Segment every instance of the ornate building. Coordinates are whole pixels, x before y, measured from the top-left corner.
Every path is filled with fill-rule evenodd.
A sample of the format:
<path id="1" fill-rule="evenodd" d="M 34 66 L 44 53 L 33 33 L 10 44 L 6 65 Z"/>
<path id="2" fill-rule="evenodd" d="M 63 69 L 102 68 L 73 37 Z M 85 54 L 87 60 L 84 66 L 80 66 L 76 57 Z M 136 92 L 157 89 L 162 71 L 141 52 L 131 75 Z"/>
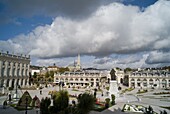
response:
<path id="1" fill-rule="evenodd" d="M 107 80 L 108 75 L 110 75 L 109 72 L 105 71 L 95 70 L 83 70 L 80 63 L 80 55 L 78 55 L 77 62 L 78 63 L 73 66 L 75 67 L 69 67 L 70 71 L 69 73 L 68 71 L 61 74 L 54 74 L 54 83 L 59 84 L 61 82 L 65 82 L 63 83 L 69 87 L 87 87 L 87 86 L 91 87 L 106 86 Z"/>
<path id="2" fill-rule="evenodd" d="M 145 88 L 149 88 L 153 87 L 158 88 L 166 88 L 170 87 L 170 72 L 165 70 L 150 70 L 146 71 L 146 70 L 144 71 L 140 71 L 132 72 L 129 76 L 129 87 Z"/>
<path id="3" fill-rule="evenodd" d="M 5 87 L 16 87 L 16 85 L 23 86 L 27 85 L 28 84 L 29 76 L 30 59 L 30 55 L 28 58 L 25 54 L 24 56 L 22 55 L 19 56 L 17 55 L 7 53 L 9 52 L 5 53 L 0 52 L 0 88 Z"/>
<path id="4" fill-rule="evenodd" d="M 66 85 L 70 87 L 88 87 L 86 86 L 94 87 L 98 87 L 99 85 L 101 86 L 106 85 L 107 77 L 107 75 L 109 74 L 98 71 L 82 71 L 78 72 L 66 72 L 62 74 L 55 74 L 54 77 L 54 83 L 59 84 L 60 82 L 64 82 L 65 84 Z"/>

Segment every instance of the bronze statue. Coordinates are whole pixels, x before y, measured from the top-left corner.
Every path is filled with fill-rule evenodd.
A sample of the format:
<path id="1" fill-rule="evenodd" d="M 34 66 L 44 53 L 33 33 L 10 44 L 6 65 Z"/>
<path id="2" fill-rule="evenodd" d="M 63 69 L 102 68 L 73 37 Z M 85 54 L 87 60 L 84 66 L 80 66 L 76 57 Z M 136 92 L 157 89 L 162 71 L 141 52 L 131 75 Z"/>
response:
<path id="1" fill-rule="evenodd" d="M 111 77 L 111 80 L 116 80 L 116 77 L 115 72 L 116 72 L 113 68 L 110 73 Z"/>

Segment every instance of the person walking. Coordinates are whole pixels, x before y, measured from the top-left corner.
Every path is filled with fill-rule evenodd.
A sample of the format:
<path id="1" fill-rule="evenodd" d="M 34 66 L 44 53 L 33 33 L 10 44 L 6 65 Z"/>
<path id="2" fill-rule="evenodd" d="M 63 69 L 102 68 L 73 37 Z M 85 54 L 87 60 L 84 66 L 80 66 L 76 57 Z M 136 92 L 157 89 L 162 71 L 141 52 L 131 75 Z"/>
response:
<path id="1" fill-rule="evenodd" d="M 42 95 L 42 90 L 40 90 L 40 95 Z"/>

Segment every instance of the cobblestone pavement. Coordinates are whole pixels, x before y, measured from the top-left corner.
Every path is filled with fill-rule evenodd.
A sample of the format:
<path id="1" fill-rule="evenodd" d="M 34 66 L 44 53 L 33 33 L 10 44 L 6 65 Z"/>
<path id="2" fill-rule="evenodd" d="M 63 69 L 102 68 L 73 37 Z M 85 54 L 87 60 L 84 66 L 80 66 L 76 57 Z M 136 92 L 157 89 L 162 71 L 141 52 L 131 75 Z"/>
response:
<path id="1" fill-rule="evenodd" d="M 167 97 L 168 101 L 160 99 L 152 98 L 152 96 L 154 92 L 159 92 L 163 90 L 154 90 L 154 91 L 142 94 L 141 94 L 137 96 L 136 91 L 137 93 L 137 89 L 134 90 L 130 92 L 127 92 L 125 95 L 120 97 L 121 98 L 116 99 L 116 105 L 113 106 L 108 109 L 101 112 L 91 111 L 90 114 L 126 114 L 125 112 L 121 112 L 122 107 L 123 109 L 124 104 L 133 104 L 146 106 L 146 107 L 150 105 L 151 106 L 153 107 L 154 111 L 158 112 L 165 110 L 169 113 L 170 113 L 170 111 L 160 107 L 161 106 L 170 106 L 170 99 L 168 98 Z M 28 90 L 32 98 L 36 95 L 40 99 L 47 97 L 51 97 L 52 96 L 48 95 L 49 91 L 57 91 L 60 89 L 56 86 L 54 87 L 50 87 L 42 89 L 42 95 L 40 94 L 40 90 Z M 0 97 L 0 114 L 23 114 L 26 112 L 24 111 L 18 111 L 15 109 L 11 107 L 8 107 L 5 109 L 2 108 L 2 104 L 5 99 L 7 99 L 7 96 L 4 96 Z M 83 89 L 78 89 L 78 91 L 72 91 L 71 87 L 66 90 L 70 93 L 68 94 L 77 95 L 84 92 L 86 91 Z M 109 97 L 106 92 L 105 90 L 104 92 L 104 96 L 100 95 L 102 94 L 101 92 L 97 92 L 97 98 L 100 98 L 98 99 L 102 101 L 106 100 L 104 99 Z M 37 110 L 32 109 L 34 110 L 28 110 L 28 114 L 36 114 L 36 112 Z M 17 92 L 21 95 L 25 90 L 21 90 L 23 91 L 19 91 Z M 95 91 L 91 90 L 91 94 L 92 93 Z M 11 92 L 14 93 L 15 93 L 15 91 Z M 89 90 L 88 88 L 87 90 Z"/>

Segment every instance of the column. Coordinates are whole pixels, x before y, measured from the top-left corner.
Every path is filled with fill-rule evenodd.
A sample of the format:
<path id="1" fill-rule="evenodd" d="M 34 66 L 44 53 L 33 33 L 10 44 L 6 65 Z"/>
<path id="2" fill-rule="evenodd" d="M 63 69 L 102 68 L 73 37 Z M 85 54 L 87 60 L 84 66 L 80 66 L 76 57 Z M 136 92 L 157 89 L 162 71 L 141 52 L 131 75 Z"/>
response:
<path id="1" fill-rule="evenodd" d="M 29 76 L 29 74 L 30 64 L 27 64 L 27 76 Z"/>
<path id="2" fill-rule="evenodd" d="M 153 79 L 153 87 L 155 88 L 154 84 L 156 84 L 156 79 L 155 78 L 151 78 Z"/>
<path id="3" fill-rule="evenodd" d="M 19 79 L 18 85 L 22 86 L 21 84 L 21 80 L 23 79 Z"/>
<path id="4" fill-rule="evenodd" d="M 23 72 L 23 76 L 26 77 L 26 64 L 23 64 L 24 66 Z"/>
<path id="5" fill-rule="evenodd" d="M 92 86 L 96 87 L 96 79 L 94 77 L 94 85 Z"/>
<path id="6" fill-rule="evenodd" d="M 162 79 L 160 79 L 159 84 L 159 88 L 162 88 Z"/>
<path id="7" fill-rule="evenodd" d="M 135 80 L 135 88 L 138 87 L 137 84 L 137 78 L 133 79 Z"/>
<path id="8" fill-rule="evenodd" d="M 8 79 L 10 80 L 9 83 L 9 87 L 12 87 L 12 79 Z"/>
<path id="9" fill-rule="evenodd" d="M 8 61 L 5 61 L 5 67 L 4 72 L 4 76 L 7 76 L 8 65 Z"/>
<path id="10" fill-rule="evenodd" d="M 20 63 L 19 70 L 19 75 L 21 78 L 22 74 L 22 63 Z"/>
<path id="11" fill-rule="evenodd" d="M 7 87 L 7 79 L 4 79 L 3 86 L 6 87 Z"/>
<path id="12" fill-rule="evenodd" d="M 15 79 L 14 84 L 14 88 L 15 90 L 17 85 L 18 87 L 17 83 L 17 79 Z"/>
<path id="13" fill-rule="evenodd" d="M 10 65 L 10 71 L 9 76 L 12 76 L 13 77 L 12 73 L 13 75 L 13 64 L 15 63 L 11 62 Z"/>
<path id="14" fill-rule="evenodd" d="M 15 64 L 15 70 L 14 75 L 17 77 L 18 65 L 17 61 Z"/>
<path id="15" fill-rule="evenodd" d="M 131 87 L 131 78 L 129 78 L 129 87 Z"/>
<path id="16" fill-rule="evenodd" d="M 149 82 L 149 78 L 145 79 L 147 80 L 147 88 L 151 87 L 150 86 Z"/>
<path id="17" fill-rule="evenodd" d="M 169 87 L 169 79 L 166 79 L 167 85 L 166 83 L 166 87 Z"/>
<path id="18" fill-rule="evenodd" d="M 26 84 L 26 81 L 25 83 L 26 79 L 23 79 L 23 86 L 27 85 Z"/>

